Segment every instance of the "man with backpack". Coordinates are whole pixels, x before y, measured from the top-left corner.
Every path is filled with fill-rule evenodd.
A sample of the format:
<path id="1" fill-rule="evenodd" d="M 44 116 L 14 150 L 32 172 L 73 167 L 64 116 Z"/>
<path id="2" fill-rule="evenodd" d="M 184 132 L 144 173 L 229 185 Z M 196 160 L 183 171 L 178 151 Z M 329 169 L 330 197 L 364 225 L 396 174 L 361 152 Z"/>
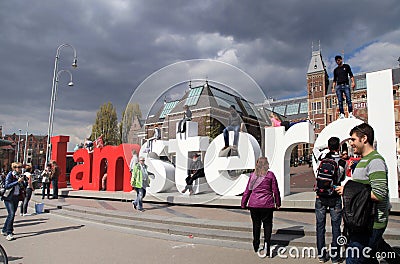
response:
<path id="1" fill-rule="evenodd" d="M 338 238 L 341 234 L 342 206 L 342 201 L 340 196 L 335 192 L 335 188 L 345 178 L 346 162 L 342 159 L 340 157 L 338 152 L 340 147 L 340 139 L 336 137 L 331 137 L 328 141 L 328 146 L 329 152 L 321 154 L 319 158 L 320 163 L 317 172 L 315 188 L 316 194 L 315 208 L 316 218 L 316 226 L 317 246 L 319 262 L 323 263 L 327 261 L 331 258 L 333 263 L 340 263 L 340 246 L 337 242 Z M 326 221 L 326 214 L 329 209 L 331 219 L 332 235 L 331 251 L 330 256 L 325 243 Z"/>
<path id="2" fill-rule="evenodd" d="M 340 186 L 336 188 L 338 194 L 343 195 L 344 207 L 344 218 L 349 234 L 349 248 L 353 248 L 347 252 L 354 252 L 351 254 L 347 254 L 346 263 L 378 263 L 375 254 L 380 246 L 384 243 L 382 237 L 387 225 L 390 205 L 389 198 L 387 167 L 384 158 L 373 148 L 374 138 L 374 130 L 370 125 L 363 123 L 353 128 L 350 132 L 350 142 L 355 154 L 359 154 L 362 158 L 358 163 L 352 175 L 352 181 L 348 181 L 345 186 Z M 368 246 L 371 250 L 364 251 L 368 253 L 369 257 L 363 254 L 363 249 Z M 367 188 L 367 195 L 365 196 L 365 188 Z M 358 251 L 359 255 L 353 253 Z"/>

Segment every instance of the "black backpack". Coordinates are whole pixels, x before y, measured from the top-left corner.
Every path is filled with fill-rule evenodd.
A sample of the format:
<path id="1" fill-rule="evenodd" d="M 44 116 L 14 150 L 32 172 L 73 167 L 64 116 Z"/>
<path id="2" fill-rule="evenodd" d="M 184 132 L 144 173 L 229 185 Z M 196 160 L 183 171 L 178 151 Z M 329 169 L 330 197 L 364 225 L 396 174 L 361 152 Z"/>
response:
<path id="1" fill-rule="evenodd" d="M 351 233 L 356 233 L 371 232 L 373 227 L 374 217 L 375 212 L 374 207 L 375 203 L 371 199 L 371 187 L 369 184 L 365 184 L 353 181 L 348 181 L 344 187 L 343 192 L 343 217 L 346 229 Z"/>
<path id="2" fill-rule="evenodd" d="M 317 170 L 317 174 L 316 179 L 315 188 L 314 188 L 318 196 L 327 197 L 331 196 L 335 193 L 334 186 L 339 183 L 339 178 L 338 174 L 339 166 L 337 162 L 331 158 L 327 157 L 322 159 Z"/>

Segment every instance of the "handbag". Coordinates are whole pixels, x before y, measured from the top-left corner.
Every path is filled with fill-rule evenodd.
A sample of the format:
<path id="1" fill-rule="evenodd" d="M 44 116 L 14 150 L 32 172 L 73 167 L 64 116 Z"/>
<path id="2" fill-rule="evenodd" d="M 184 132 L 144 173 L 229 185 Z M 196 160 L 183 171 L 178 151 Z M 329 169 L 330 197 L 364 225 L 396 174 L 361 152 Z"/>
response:
<path id="1" fill-rule="evenodd" d="M 14 188 L 8 188 L 10 189 L 6 189 L 3 195 L 1 196 L 3 197 L 7 197 L 5 198 L 9 197 L 12 192 L 13 192 Z"/>

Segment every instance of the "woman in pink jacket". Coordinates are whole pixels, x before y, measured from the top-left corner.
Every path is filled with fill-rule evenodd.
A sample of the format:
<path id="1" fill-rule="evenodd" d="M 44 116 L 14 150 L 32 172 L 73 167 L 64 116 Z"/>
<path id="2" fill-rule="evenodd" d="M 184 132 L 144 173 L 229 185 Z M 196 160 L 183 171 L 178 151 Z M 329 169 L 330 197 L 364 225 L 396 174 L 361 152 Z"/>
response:
<path id="1" fill-rule="evenodd" d="M 255 171 L 251 174 L 245 191 L 242 197 L 241 206 L 243 208 L 249 208 L 253 225 L 253 247 L 255 252 L 259 252 L 260 239 L 261 223 L 263 223 L 264 229 L 264 235 L 265 251 L 268 257 L 270 254 L 270 248 L 272 228 L 273 211 L 280 208 L 281 202 L 280 194 L 276 178 L 273 172 L 269 171 L 269 163 L 267 157 L 260 157 L 257 161 Z"/>

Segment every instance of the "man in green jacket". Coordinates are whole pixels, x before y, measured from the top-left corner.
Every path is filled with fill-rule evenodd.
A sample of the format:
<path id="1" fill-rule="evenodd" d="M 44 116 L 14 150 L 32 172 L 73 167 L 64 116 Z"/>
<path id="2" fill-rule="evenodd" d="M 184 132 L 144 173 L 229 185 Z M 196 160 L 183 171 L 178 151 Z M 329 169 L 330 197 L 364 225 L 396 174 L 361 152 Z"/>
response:
<path id="1" fill-rule="evenodd" d="M 388 185 L 387 166 L 384 159 L 373 147 L 374 141 L 374 130 L 370 125 L 363 123 L 353 128 L 350 132 L 350 142 L 355 154 L 361 155 L 362 159 L 358 163 L 352 175 L 352 180 L 361 183 L 371 185 L 372 189 L 370 199 L 375 202 L 375 216 L 372 233 L 367 232 L 350 234 L 350 240 L 349 247 L 358 248 L 361 255 L 362 249 L 366 247 L 370 248 L 369 256 L 361 256 L 364 259 L 360 260 L 356 257 L 351 255 L 347 256 L 346 263 L 379 263 L 375 257 L 375 253 L 382 250 L 382 244 L 387 245 L 386 250 L 392 251 L 389 245 L 385 243 L 382 237 L 387 226 L 390 206 Z M 335 189 L 341 196 L 343 193 L 343 186 L 340 186 Z"/>
<path id="2" fill-rule="evenodd" d="M 149 187 L 150 180 L 148 175 L 147 166 L 144 162 L 145 162 L 145 158 L 144 157 L 140 157 L 139 159 L 139 163 L 136 164 L 132 170 L 131 185 L 136 191 L 137 192 L 137 196 L 136 200 L 132 201 L 133 207 L 139 211 L 142 212 L 144 211 L 143 206 L 143 202 L 142 202 L 146 194 L 146 188 Z"/>

